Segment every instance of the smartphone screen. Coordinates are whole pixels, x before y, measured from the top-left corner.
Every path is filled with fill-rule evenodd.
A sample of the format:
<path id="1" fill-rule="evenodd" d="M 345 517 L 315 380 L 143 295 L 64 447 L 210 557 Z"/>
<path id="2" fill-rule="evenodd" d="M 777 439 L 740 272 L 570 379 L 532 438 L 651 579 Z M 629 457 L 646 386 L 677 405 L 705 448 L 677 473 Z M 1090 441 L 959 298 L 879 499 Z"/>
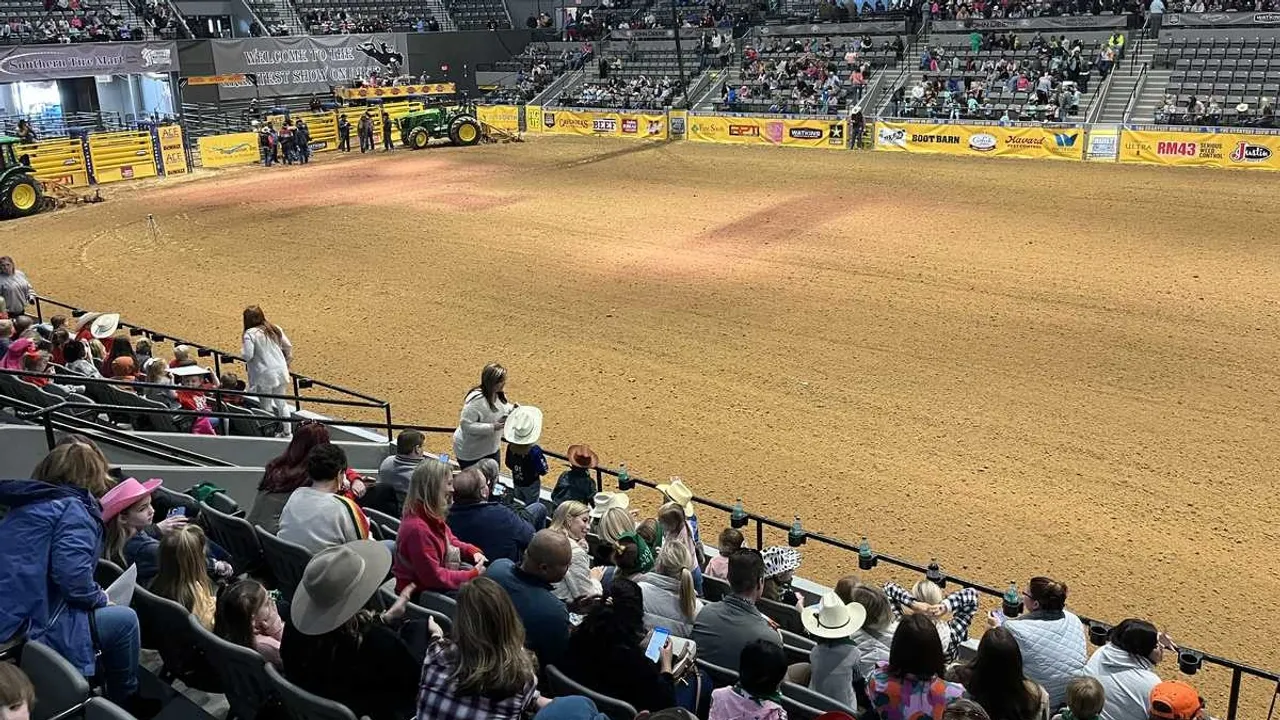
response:
<path id="1" fill-rule="evenodd" d="M 645 652 L 646 657 L 655 663 L 659 661 L 661 650 L 669 638 L 671 632 L 664 628 L 657 627 L 654 630 Z"/>
<path id="2" fill-rule="evenodd" d="M 171 518 L 177 516 L 181 516 L 185 515 L 184 508 L 181 506 L 177 506 L 170 508 L 165 518 Z"/>

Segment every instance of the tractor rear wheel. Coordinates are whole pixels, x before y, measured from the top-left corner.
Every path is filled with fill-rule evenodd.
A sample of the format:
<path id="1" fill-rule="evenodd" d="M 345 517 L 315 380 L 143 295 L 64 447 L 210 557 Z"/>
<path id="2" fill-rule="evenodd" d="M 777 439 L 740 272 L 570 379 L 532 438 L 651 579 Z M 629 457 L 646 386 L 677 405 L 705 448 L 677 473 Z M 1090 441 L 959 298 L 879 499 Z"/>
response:
<path id="1" fill-rule="evenodd" d="M 0 187 L 0 215 L 7 219 L 24 217 L 38 213 L 42 206 L 43 193 L 39 182 L 33 176 L 25 174 L 15 174 L 7 178 Z"/>
<path id="2" fill-rule="evenodd" d="M 430 136 L 426 129 L 422 127 L 415 127 L 410 133 L 408 137 L 408 144 L 411 149 L 420 150 L 425 148 L 429 145 Z"/>
<path id="3" fill-rule="evenodd" d="M 450 127 L 450 140 L 454 145 L 463 146 L 469 146 L 477 144 L 481 138 L 481 128 L 477 119 L 468 115 L 460 115 L 453 120 Z"/>

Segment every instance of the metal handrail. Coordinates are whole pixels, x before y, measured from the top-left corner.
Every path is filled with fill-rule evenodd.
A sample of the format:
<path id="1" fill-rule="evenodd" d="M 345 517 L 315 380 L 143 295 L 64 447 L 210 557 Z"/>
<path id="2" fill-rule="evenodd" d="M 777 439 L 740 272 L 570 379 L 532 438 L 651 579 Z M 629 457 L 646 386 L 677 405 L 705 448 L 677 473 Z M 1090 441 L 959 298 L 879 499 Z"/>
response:
<path id="1" fill-rule="evenodd" d="M 1109 93 L 1114 80 L 1118 73 L 1118 68 L 1113 68 L 1091 99 L 1089 108 L 1086 113 L 1085 124 L 1095 123 L 1104 106 L 1106 97 Z"/>
<path id="2" fill-rule="evenodd" d="M 1144 63 L 1139 71 L 1139 74 L 1123 115 L 1123 123 L 1128 123 L 1144 88 L 1148 72 L 1148 64 Z"/>

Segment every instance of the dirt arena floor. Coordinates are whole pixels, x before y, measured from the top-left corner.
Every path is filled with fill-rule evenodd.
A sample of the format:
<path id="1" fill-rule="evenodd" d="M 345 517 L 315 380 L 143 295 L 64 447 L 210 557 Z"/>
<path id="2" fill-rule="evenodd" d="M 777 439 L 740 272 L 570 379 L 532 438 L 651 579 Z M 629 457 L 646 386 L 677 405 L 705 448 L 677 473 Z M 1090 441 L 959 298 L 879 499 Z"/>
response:
<path id="1" fill-rule="evenodd" d="M 510 369 L 509 395 L 546 411 L 545 447 L 588 441 L 610 466 L 622 461 L 647 478 L 682 475 L 698 492 L 782 518 L 798 512 L 807 528 L 854 540 L 866 533 L 877 548 L 997 585 L 1042 572 L 1068 581 L 1075 609 L 1101 618 L 1148 617 L 1185 644 L 1268 668 L 1280 668 L 1275 481 L 1280 452 L 1273 434 L 1280 404 L 1280 254 L 1276 249 L 1276 177 L 1263 174 L 567 139 L 367 158 L 327 158 L 306 168 L 247 168 L 192 180 L 106 188 L 108 203 L 0 225 L 0 242 L 43 292 L 231 349 L 239 346 L 241 308 L 257 302 L 292 336 L 300 371 L 391 399 L 399 421 L 449 425 L 484 362 L 498 359 Z M 857 569 L 853 558 L 808 547 L 802 573 L 827 581 Z M 1193 679 L 1223 715 L 1228 675 L 1214 671 Z M 1248 681 L 1244 718 L 1263 714 L 1270 688 Z M 710 540 L 724 521 L 705 518 Z"/>

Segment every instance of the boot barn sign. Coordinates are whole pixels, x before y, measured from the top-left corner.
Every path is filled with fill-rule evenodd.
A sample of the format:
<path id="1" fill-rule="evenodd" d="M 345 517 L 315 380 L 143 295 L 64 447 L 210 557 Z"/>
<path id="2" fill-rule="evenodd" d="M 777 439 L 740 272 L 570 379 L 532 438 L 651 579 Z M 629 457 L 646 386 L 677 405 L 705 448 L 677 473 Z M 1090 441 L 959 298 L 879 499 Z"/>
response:
<path id="1" fill-rule="evenodd" d="M 245 75 L 245 80 L 219 85 L 219 93 L 223 100 L 276 97 L 319 93 L 328 95 L 334 86 L 344 86 L 366 78 L 375 72 L 385 76 L 394 67 L 397 72 L 405 70 L 406 44 L 402 33 L 379 34 L 256 38 L 211 41 L 215 71 L 219 75 Z"/>

